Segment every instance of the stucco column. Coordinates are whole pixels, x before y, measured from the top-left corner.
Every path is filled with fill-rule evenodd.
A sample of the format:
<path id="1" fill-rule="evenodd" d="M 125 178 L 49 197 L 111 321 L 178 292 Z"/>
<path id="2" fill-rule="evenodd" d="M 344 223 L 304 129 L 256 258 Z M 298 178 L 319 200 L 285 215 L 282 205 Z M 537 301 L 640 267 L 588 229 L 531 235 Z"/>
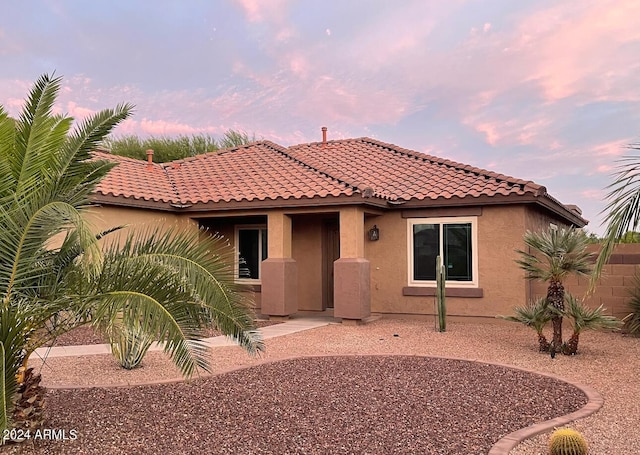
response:
<path id="1" fill-rule="evenodd" d="M 370 316 L 370 265 L 368 260 L 364 258 L 364 244 L 365 240 L 364 221 L 364 212 L 358 207 L 347 207 L 340 210 L 339 219 L 340 241 L 340 258 L 334 262 L 334 316 L 347 321 L 356 321 L 364 319 Z"/>
<path id="2" fill-rule="evenodd" d="M 298 308 L 297 299 L 297 268 L 295 260 L 291 258 L 292 244 L 292 231 L 291 218 L 281 212 L 268 213 L 267 225 L 268 239 L 268 252 L 267 259 L 262 262 L 261 271 L 261 312 L 266 315 L 280 317 L 286 317 L 296 312 Z"/>

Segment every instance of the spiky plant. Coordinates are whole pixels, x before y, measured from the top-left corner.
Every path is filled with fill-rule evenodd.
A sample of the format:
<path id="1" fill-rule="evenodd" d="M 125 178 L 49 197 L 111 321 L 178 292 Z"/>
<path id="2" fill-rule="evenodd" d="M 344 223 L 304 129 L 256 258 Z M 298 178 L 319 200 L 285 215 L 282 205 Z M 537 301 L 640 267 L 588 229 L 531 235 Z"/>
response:
<path id="1" fill-rule="evenodd" d="M 93 190 L 116 164 L 93 159 L 90 153 L 115 126 L 130 115 L 132 107 L 126 104 L 93 115 L 72 129 L 74 119 L 52 113 L 62 79 L 44 75 L 36 82 L 18 119 L 13 121 L 0 105 L 0 433 L 14 425 L 17 392 L 29 397 L 36 396 L 37 381 L 28 380 L 28 360 L 33 351 L 58 335 L 86 323 L 117 329 L 119 321 L 141 321 L 143 331 L 164 344 L 164 349 L 185 376 L 193 375 L 199 368 L 209 369 L 206 347 L 202 341 L 207 327 L 214 325 L 252 354 L 265 348 L 253 320 L 251 306 L 233 280 L 233 250 L 221 241 L 196 230 L 130 231 L 125 242 L 113 241 L 104 252 L 85 218 Z M 35 390 L 22 390 L 25 385 Z"/>
<path id="2" fill-rule="evenodd" d="M 549 442 L 549 455 L 588 455 L 588 446 L 586 441 L 582 435 L 578 431 L 568 428 L 563 428 L 555 431 L 551 436 Z"/>
<path id="3" fill-rule="evenodd" d="M 630 298 L 628 302 L 628 306 L 631 311 L 623 320 L 626 332 L 633 336 L 640 337 L 640 275 L 637 271 L 634 279 L 634 283 L 633 287 L 630 291 Z"/>
<path id="4" fill-rule="evenodd" d="M 592 268 L 591 253 L 587 251 L 588 240 L 583 231 L 573 228 L 551 229 L 541 232 L 527 231 L 524 236 L 524 242 L 529 247 L 529 251 L 517 250 L 521 258 L 515 261 L 526 273 L 526 279 L 548 282 L 548 286 L 546 300 L 548 305 L 557 310 L 552 314 L 553 336 L 550 349 L 554 352 L 559 351 L 563 343 L 562 334 L 562 315 L 564 311 L 565 290 L 563 284 L 564 280 L 570 275 L 590 275 Z"/>
<path id="5" fill-rule="evenodd" d="M 552 315 L 548 308 L 545 298 L 539 298 L 534 301 L 530 301 L 524 306 L 517 306 L 513 308 L 515 315 L 509 316 L 497 316 L 500 318 L 509 321 L 521 323 L 535 330 L 538 338 L 539 352 L 548 352 L 550 344 L 543 332 L 544 327 L 552 319 Z"/>
<path id="6" fill-rule="evenodd" d="M 565 298 L 567 303 L 565 313 L 572 321 L 573 332 L 570 338 L 564 346 L 563 353 L 569 355 L 573 355 L 577 354 L 580 334 L 586 330 L 616 330 L 621 326 L 622 322 L 615 317 L 603 314 L 605 310 L 602 304 L 593 310 L 569 293 Z"/>

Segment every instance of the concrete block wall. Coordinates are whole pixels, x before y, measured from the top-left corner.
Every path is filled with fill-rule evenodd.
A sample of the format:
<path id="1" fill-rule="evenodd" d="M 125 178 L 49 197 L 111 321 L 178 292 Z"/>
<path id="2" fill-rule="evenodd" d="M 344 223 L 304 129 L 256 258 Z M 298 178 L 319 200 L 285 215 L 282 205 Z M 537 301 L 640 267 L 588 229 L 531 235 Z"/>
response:
<path id="1" fill-rule="evenodd" d="M 607 309 L 606 313 L 620 318 L 624 317 L 630 313 L 628 302 L 630 298 L 630 291 L 635 287 L 635 276 L 640 266 L 640 244 L 619 244 L 615 249 L 608 263 L 604 266 L 602 274 L 593 293 L 584 300 L 590 307 L 595 308 L 602 304 Z M 580 298 L 584 297 L 588 289 L 590 277 L 569 277 L 564 284 L 567 291 Z M 546 283 L 531 282 L 531 294 L 536 298 L 546 295 Z M 599 245 L 593 245 L 588 248 L 597 256 L 599 250 Z"/>

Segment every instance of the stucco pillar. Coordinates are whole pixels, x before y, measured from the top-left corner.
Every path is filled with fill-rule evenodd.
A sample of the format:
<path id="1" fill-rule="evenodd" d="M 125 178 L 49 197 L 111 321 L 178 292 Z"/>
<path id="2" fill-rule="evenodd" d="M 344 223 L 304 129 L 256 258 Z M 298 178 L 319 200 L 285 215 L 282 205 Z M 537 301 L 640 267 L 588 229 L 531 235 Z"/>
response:
<path id="1" fill-rule="evenodd" d="M 347 321 L 356 321 L 364 319 L 370 316 L 370 265 L 368 260 L 364 258 L 364 244 L 365 240 L 364 219 L 364 213 L 360 208 L 354 207 L 340 209 L 339 219 L 340 241 L 340 258 L 334 262 L 334 316 Z"/>
<path id="2" fill-rule="evenodd" d="M 267 224 L 268 240 L 268 252 L 267 259 L 262 262 L 261 271 L 261 312 L 266 315 L 280 317 L 286 317 L 297 312 L 298 307 L 297 300 L 297 266 L 295 260 L 291 258 L 292 244 L 292 231 L 291 218 L 280 211 L 268 214 Z"/>

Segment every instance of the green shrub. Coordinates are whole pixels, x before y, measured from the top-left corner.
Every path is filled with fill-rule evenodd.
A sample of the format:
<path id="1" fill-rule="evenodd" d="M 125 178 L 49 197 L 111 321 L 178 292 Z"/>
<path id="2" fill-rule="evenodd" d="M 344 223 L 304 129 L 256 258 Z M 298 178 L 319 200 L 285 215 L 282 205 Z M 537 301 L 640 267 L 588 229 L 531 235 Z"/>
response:
<path id="1" fill-rule="evenodd" d="M 136 325 L 132 327 L 123 327 L 123 331 L 117 335 L 110 337 L 110 344 L 112 353 L 123 368 L 130 370 L 139 366 L 154 340 L 146 333 L 142 329 L 140 325 Z"/>
<path id="2" fill-rule="evenodd" d="M 630 293 L 631 297 L 630 301 L 628 302 L 631 312 L 628 316 L 623 319 L 625 324 L 624 329 L 630 334 L 637 337 L 640 337 L 640 274 L 636 273 L 634 282 L 634 286 Z"/>

